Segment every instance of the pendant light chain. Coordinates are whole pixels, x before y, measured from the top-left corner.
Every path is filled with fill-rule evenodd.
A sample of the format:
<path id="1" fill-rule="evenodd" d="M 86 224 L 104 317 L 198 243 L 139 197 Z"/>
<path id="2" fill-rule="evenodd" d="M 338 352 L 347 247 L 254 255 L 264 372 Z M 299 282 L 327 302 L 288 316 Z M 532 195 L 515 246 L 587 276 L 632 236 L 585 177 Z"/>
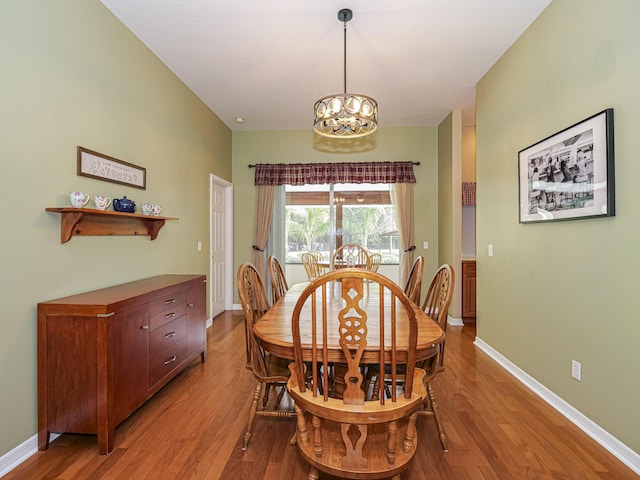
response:
<path id="1" fill-rule="evenodd" d="M 343 22 L 344 42 L 343 62 L 344 74 L 344 89 L 343 91 L 346 96 L 347 90 L 347 22 L 346 18 L 345 18 Z M 346 13 L 345 16 L 346 17 Z"/>

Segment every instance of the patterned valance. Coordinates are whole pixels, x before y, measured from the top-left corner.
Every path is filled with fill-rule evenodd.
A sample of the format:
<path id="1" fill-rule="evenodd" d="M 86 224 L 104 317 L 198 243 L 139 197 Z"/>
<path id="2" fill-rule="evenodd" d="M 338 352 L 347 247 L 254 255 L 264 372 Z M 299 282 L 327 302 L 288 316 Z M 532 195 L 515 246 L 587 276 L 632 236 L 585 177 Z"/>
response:
<path id="1" fill-rule="evenodd" d="M 462 182 L 462 206 L 476 206 L 476 182 Z"/>
<path id="2" fill-rule="evenodd" d="M 334 163 L 320 163 L 264 164 L 255 164 L 255 185 L 293 185 L 318 184 L 369 183 L 373 184 L 382 183 L 416 183 L 412 162 L 384 162 L 356 162 Z"/>

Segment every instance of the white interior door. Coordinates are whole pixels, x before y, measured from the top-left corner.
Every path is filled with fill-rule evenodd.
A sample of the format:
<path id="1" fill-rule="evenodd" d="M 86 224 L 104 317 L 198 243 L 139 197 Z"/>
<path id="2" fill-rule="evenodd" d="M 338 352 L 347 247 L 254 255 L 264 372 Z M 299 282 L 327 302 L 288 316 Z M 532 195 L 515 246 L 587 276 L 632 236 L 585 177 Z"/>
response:
<path id="1" fill-rule="evenodd" d="M 212 319 L 225 311 L 225 307 L 230 301 L 228 287 L 229 282 L 228 275 L 229 254 L 231 250 L 229 238 L 230 234 L 230 219 L 229 206 L 231 185 L 212 175 L 211 179 L 210 208 L 210 221 L 211 229 L 210 252 L 210 310 Z"/>

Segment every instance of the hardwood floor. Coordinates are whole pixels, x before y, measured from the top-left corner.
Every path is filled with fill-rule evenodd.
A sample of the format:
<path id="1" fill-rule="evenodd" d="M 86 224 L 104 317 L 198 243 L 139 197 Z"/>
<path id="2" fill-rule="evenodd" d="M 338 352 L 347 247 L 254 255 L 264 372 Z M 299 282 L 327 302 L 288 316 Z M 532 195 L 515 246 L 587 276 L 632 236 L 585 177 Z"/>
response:
<path id="1" fill-rule="evenodd" d="M 194 363 L 116 429 L 115 450 L 108 456 L 98 455 L 97 437 L 65 434 L 54 441 L 46 452 L 39 452 L 5 476 L 2 480 L 69 479 L 155 479 L 250 479 L 306 479 L 307 466 L 288 442 L 294 431 L 294 419 L 257 418 L 248 451 L 241 452 L 242 435 L 254 386 L 253 376 L 244 368 L 245 359 L 243 321 L 241 312 L 226 312 L 215 320 L 208 332 L 208 358 L 206 364 Z M 432 417 L 419 418 L 419 450 L 410 468 L 403 476 L 403 480 L 442 479 L 596 479 L 619 480 L 640 478 L 634 473 L 473 346 L 475 330 L 472 324 L 448 329 L 446 369 L 434 382 L 449 440 L 449 453 L 442 453 Z"/>

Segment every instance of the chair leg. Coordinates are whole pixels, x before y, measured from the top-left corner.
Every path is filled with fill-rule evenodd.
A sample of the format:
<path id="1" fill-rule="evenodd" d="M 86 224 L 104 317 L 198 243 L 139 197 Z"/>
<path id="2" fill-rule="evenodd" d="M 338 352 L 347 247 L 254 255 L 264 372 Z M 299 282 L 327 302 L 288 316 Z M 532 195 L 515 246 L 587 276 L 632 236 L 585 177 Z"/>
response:
<path id="1" fill-rule="evenodd" d="M 431 409 L 439 434 L 439 438 L 443 448 L 444 452 L 448 452 L 447 443 L 447 438 L 446 433 L 439 417 L 439 407 L 435 398 L 435 392 L 430 383 L 427 383 L 427 389 L 428 393 L 429 401 L 431 405 Z"/>
<path id="2" fill-rule="evenodd" d="M 246 451 L 250 440 L 252 435 L 252 428 L 255 418 L 258 406 L 258 402 L 262 391 L 262 383 L 258 382 L 254 391 L 252 402 L 250 409 L 249 416 L 246 429 L 244 434 L 242 450 Z"/>
<path id="3" fill-rule="evenodd" d="M 378 401 L 379 399 L 380 385 L 380 375 L 377 375 L 375 378 L 372 392 L 371 399 L 373 401 Z"/>
<path id="4" fill-rule="evenodd" d="M 286 390 L 286 387 L 282 386 L 280 391 L 276 399 L 275 407 L 278 408 L 280 405 L 282 399 Z"/>
<path id="5" fill-rule="evenodd" d="M 267 383 L 265 387 L 265 392 L 263 397 L 262 406 L 264 408 L 266 408 L 270 391 L 273 385 L 274 384 L 268 383 Z"/>
<path id="6" fill-rule="evenodd" d="M 319 478 L 319 474 L 318 470 L 314 467 L 310 466 L 308 474 L 308 480 L 318 480 Z"/>

